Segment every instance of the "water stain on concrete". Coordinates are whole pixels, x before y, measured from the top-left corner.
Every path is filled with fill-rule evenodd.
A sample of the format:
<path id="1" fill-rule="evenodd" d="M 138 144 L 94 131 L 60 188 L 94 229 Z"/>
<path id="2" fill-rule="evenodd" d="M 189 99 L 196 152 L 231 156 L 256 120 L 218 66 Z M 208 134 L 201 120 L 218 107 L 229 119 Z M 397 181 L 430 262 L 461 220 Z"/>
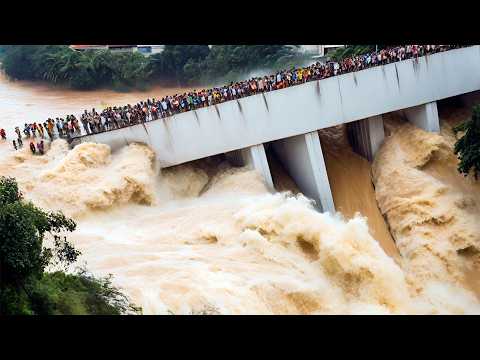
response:
<path id="1" fill-rule="evenodd" d="M 267 109 L 267 112 L 269 112 L 269 109 L 267 101 L 264 93 L 262 93 L 262 95 L 265 105 Z"/>
<path id="2" fill-rule="evenodd" d="M 148 136 L 149 136 L 148 130 L 146 126 L 144 125 L 146 124 L 142 122 L 142 125 L 144 129 Z"/>
<path id="3" fill-rule="evenodd" d="M 341 91 L 339 79 L 337 79 L 338 90 L 340 99 L 340 102 L 342 106 L 342 112 L 343 110 L 343 100 Z"/>
<path id="4" fill-rule="evenodd" d="M 400 84 L 398 71 L 397 64 L 395 64 L 395 68 L 397 83 L 399 88 L 400 88 Z"/>
<path id="5" fill-rule="evenodd" d="M 167 145 L 170 150 L 173 150 L 173 145 L 172 143 L 170 130 L 167 121 L 167 119 L 174 118 L 172 117 L 168 117 L 163 119 L 162 119 L 165 127 L 167 140 L 168 140 Z"/>
<path id="6" fill-rule="evenodd" d="M 243 110 L 240 102 L 238 101 L 240 100 L 236 100 L 237 104 L 239 108 L 240 113 L 243 115 Z"/>
<path id="7" fill-rule="evenodd" d="M 195 117 L 196 121 L 200 128 L 200 123 L 197 112 L 195 111 L 197 110 L 193 110 Z"/>
<path id="8" fill-rule="evenodd" d="M 214 105 L 218 118 L 221 119 L 221 116 L 218 108 L 216 104 Z"/>

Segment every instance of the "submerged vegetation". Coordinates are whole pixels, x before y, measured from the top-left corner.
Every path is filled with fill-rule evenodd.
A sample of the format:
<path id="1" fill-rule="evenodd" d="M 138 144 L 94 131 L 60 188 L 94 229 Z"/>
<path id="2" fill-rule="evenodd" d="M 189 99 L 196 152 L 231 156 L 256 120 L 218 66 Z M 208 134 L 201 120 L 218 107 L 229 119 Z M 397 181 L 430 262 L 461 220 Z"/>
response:
<path id="1" fill-rule="evenodd" d="M 24 200 L 15 179 L 0 177 L 0 315 L 43 315 L 66 314 L 93 314 L 98 315 L 136 313 L 141 311 L 130 303 L 127 297 L 111 284 L 111 277 L 97 279 L 83 269 L 71 274 L 65 273 L 76 261 L 80 253 L 67 240 L 65 233 L 75 231 L 76 223 L 59 212 L 47 212 Z M 54 268 L 58 269 L 52 273 L 46 270 Z M 45 246 L 47 239 L 50 244 Z"/>
<path id="2" fill-rule="evenodd" d="M 461 131 L 462 135 L 457 141 L 454 148 L 454 152 L 458 157 L 460 161 L 458 167 L 458 171 L 466 176 L 472 171 L 476 180 L 480 172 L 480 105 L 476 105 L 473 109 L 472 118 L 454 128 L 455 135 Z"/>
<path id="3" fill-rule="evenodd" d="M 274 45 L 215 45 L 211 47 L 204 45 L 166 45 L 163 52 L 147 57 L 137 52 L 131 53 L 116 53 L 109 50 L 88 50 L 80 52 L 71 49 L 65 45 L 7 45 L 0 48 L 3 53 L 2 66 L 6 74 L 13 79 L 26 80 L 40 80 L 55 84 L 64 85 L 76 89 L 92 89 L 104 87 L 120 90 L 127 90 L 133 88 L 143 88 L 155 81 L 160 81 L 182 85 L 204 84 L 221 81 L 235 81 L 258 69 L 274 70 L 304 64 L 309 57 L 300 52 L 296 46 Z"/>

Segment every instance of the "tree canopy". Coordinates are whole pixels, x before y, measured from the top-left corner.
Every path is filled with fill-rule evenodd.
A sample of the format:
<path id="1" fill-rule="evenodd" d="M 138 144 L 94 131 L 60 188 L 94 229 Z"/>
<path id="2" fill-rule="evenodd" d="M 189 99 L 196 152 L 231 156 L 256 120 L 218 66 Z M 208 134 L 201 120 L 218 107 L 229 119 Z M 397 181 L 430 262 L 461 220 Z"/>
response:
<path id="1" fill-rule="evenodd" d="M 194 83 L 206 83 L 223 81 L 228 82 L 242 80 L 255 70 L 260 70 L 273 71 L 296 65 L 302 65 L 306 60 L 306 56 L 299 52 L 297 46 L 273 45 L 213 45 L 209 54 L 201 61 L 190 61 L 186 63 L 183 69 L 185 80 Z"/>
<path id="2" fill-rule="evenodd" d="M 158 54 L 152 55 L 149 59 L 149 68 L 154 77 L 165 80 L 176 80 L 181 83 L 187 80 L 184 75 L 184 66 L 188 63 L 196 64 L 200 62 L 208 56 L 210 52 L 208 45 L 166 45 L 163 52 Z"/>
<path id="3" fill-rule="evenodd" d="M 460 161 L 458 167 L 458 171 L 466 176 L 472 171 L 475 179 L 478 179 L 478 175 L 480 172 L 480 105 L 478 105 L 473 108 L 472 117 L 468 120 L 454 128 L 455 134 L 459 133 L 463 134 L 456 143 L 454 148 L 454 152 L 458 157 Z"/>
<path id="4" fill-rule="evenodd" d="M 212 82 L 240 80 L 256 69 L 272 71 L 295 65 L 303 65 L 308 56 L 298 51 L 298 46 L 272 45 L 215 45 L 211 47 L 204 45 L 166 45 L 163 52 L 146 57 L 139 53 L 116 53 L 109 50 L 97 50 L 75 51 L 64 45 L 8 45 L 1 47 L 4 51 L 2 65 L 7 75 L 18 80 L 41 80 L 78 89 L 91 89 L 103 87 L 125 90 L 132 88 L 143 88 L 157 80 L 183 85 L 200 84 L 205 85 Z"/>
<path id="5" fill-rule="evenodd" d="M 89 50 L 82 52 L 75 51 L 64 45 L 10 45 L 4 47 L 4 57 L 1 64 L 7 75 L 15 79 L 24 80 L 41 80 L 57 84 L 66 85 L 73 88 L 86 90 L 100 87 L 127 88 L 144 86 L 150 74 L 147 68 L 148 59 L 138 53 L 113 53 L 108 50 Z"/>
<path id="6" fill-rule="evenodd" d="M 47 267 L 62 267 L 66 270 L 75 262 L 80 254 L 67 240 L 65 233 L 75 231 L 76 223 L 60 212 L 47 212 L 24 200 L 17 183 L 13 178 L 0 177 L 0 314 L 99 314 L 118 314 L 130 311 L 138 311 L 119 290 L 112 286 L 110 278 L 96 279 L 83 270 L 76 274 L 66 274 L 61 271 L 47 273 Z M 46 247 L 45 240 L 48 236 L 52 245 Z"/>

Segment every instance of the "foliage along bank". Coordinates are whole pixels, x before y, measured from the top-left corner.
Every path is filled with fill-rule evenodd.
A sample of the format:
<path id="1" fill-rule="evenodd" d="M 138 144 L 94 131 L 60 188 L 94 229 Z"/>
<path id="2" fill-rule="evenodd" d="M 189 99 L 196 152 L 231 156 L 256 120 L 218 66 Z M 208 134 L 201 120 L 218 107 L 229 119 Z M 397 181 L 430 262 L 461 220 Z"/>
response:
<path id="1" fill-rule="evenodd" d="M 453 129 L 455 134 L 461 133 L 462 135 L 457 141 L 454 147 L 454 152 L 460 161 L 458 167 L 458 171 L 465 176 L 467 176 L 471 173 L 473 173 L 474 178 L 477 179 L 480 172 L 480 105 L 476 105 L 473 109 L 471 118 L 463 123 L 460 124 Z"/>
<path id="2" fill-rule="evenodd" d="M 76 223 L 59 212 L 47 212 L 24 200 L 15 179 L 0 177 L 0 315 L 75 315 L 79 314 L 108 315 L 140 313 L 141 309 L 131 304 L 126 296 L 111 283 L 111 277 L 96 278 L 85 270 L 80 270 L 75 273 L 66 273 L 70 265 L 74 264 L 80 254 L 66 239 L 65 233 L 75 231 Z M 52 268 L 64 268 L 53 272 L 46 271 Z M 51 244 L 45 244 L 47 237 Z"/>
<path id="3" fill-rule="evenodd" d="M 166 45 L 163 52 L 147 57 L 137 52 L 129 53 L 116 53 L 109 50 L 97 50 L 75 51 L 64 45 L 8 45 L 0 47 L 3 52 L 2 67 L 6 74 L 13 79 L 40 81 L 86 90 L 105 87 L 120 90 L 127 90 L 133 88 L 145 88 L 153 82 L 161 82 L 178 85 L 203 85 L 222 82 L 242 80 L 256 70 L 269 71 L 303 65 L 309 60 L 308 56 L 300 52 L 297 46 L 273 45 L 215 45 L 211 47 L 204 45 Z"/>

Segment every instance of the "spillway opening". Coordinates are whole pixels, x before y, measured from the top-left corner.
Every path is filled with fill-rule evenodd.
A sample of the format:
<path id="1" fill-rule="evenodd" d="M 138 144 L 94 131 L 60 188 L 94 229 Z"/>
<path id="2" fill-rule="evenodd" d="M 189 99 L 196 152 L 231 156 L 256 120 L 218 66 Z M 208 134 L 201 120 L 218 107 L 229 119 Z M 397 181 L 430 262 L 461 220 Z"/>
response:
<path id="1" fill-rule="evenodd" d="M 385 217 L 380 210 L 376 198 L 372 174 L 372 164 L 364 157 L 356 153 L 350 143 L 346 124 L 318 130 L 329 181 L 336 209 L 347 219 L 353 218 L 358 214 L 367 218 L 367 223 L 371 234 L 380 244 L 386 253 L 396 260 L 400 259 L 400 255 Z"/>
<path id="2" fill-rule="evenodd" d="M 275 189 L 280 192 L 289 191 L 294 194 L 300 193 L 300 189 L 296 183 L 280 160 L 278 156 L 273 149 L 271 142 L 264 144 L 268 163 L 272 177 Z"/>

